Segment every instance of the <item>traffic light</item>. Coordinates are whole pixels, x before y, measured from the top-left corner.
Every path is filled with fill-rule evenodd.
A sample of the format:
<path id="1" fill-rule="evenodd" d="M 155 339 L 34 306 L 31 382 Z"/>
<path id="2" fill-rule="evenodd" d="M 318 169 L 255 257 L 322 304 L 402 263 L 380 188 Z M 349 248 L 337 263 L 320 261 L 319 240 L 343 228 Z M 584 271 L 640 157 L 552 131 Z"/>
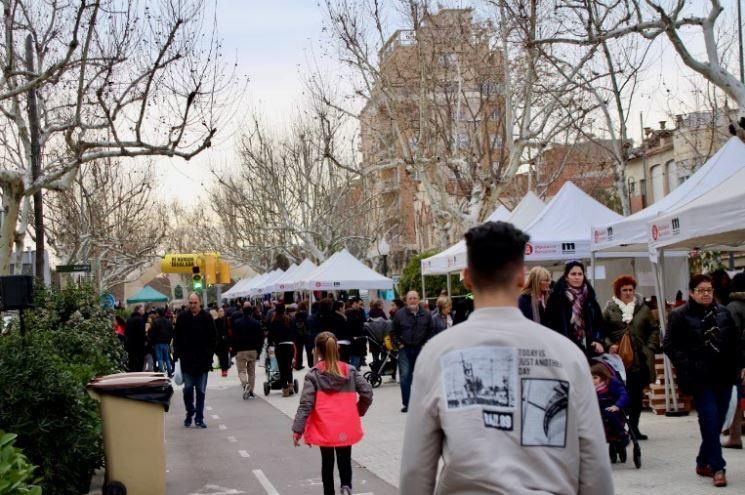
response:
<path id="1" fill-rule="evenodd" d="M 200 269 L 197 265 L 192 268 L 192 290 L 195 292 L 201 291 L 204 287 L 202 275 L 200 273 Z"/>

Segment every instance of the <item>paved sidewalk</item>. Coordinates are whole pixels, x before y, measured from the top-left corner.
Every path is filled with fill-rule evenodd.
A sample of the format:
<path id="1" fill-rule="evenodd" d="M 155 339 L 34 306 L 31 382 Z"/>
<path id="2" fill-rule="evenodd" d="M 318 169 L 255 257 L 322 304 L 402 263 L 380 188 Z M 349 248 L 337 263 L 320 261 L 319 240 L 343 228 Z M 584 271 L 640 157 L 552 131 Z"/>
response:
<path id="1" fill-rule="evenodd" d="M 641 422 L 642 431 L 650 436 L 650 440 L 641 442 L 643 466 L 640 470 L 635 469 L 630 459 L 627 464 L 618 464 L 613 466 L 616 495 L 690 495 L 709 495 L 713 493 L 745 493 L 745 450 L 725 450 L 725 458 L 728 463 L 728 475 L 729 487 L 715 490 L 710 479 L 696 476 L 694 470 L 699 443 L 698 425 L 695 414 L 680 418 L 671 418 L 644 412 Z M 373 473 L 394 486 L 398 486 L 403 431 L 407 414 L 400 413 L 400 390 L 397 384 L 387 382 L 391 379 L 385 376 L 383 385 L 374 391 L 373 404 L 363 420 L 365 438 L 353 448 L 353 459 Z M 282 398 L 279 393 L 273 391 L 266 400 L 290 418 L 294 417 L 299 397 Z M 294 373 L 302 387 L 305 370 Z M 264 372 L 262 367 L 256 374 L 263 383 Z"/>

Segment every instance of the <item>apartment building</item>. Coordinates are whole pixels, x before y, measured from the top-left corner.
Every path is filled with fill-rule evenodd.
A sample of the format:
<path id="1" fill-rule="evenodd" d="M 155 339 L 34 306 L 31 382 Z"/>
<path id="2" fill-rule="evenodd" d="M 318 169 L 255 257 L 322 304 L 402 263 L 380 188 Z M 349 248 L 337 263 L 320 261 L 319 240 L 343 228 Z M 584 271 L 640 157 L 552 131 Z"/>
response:
<path id="1" fill-rule="evenodd" d="M 365 170 L 373 179 L 374 191 L 384 218 L 382 235 L 391 247 L 389 262 L 394 271 L 399 270 L 411 254 L 442 246 L 442 239 L 434 235 L 433 223 L 441 208 L 432 206 L 432 198 L 457 204 L 470 196 L 473 174 L 490 167 L 503 142 L 503 94 L 500 86 L 501 56 L 495 45 L 493 26 L 475 22 L 472 9 L 443 9 L 425 17 L 417 28 L 396 31 L 379 52 L 379 77 L 369 100 L 360 115 L 361 151 Z M 451 240 L 460 238 L 462 227 L 455 224 L 448 228 Z"/>

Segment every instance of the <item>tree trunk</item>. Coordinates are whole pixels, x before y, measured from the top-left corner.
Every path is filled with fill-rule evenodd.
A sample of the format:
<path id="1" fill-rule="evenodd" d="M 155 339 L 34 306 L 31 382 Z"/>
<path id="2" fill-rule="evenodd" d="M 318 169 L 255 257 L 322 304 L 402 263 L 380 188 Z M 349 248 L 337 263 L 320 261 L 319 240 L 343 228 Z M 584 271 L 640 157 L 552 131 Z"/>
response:
<path id="1" fill-rule="evenodd" d="M 7 184 L 3 189 L 3 207 L 4 213 L 0 227 L 0 275 L 10 275 L 10 262 L 15 240 L 16 227 L 20 212 L 20 208 L 23 197 L 22 189 L 22 184 Z"/>

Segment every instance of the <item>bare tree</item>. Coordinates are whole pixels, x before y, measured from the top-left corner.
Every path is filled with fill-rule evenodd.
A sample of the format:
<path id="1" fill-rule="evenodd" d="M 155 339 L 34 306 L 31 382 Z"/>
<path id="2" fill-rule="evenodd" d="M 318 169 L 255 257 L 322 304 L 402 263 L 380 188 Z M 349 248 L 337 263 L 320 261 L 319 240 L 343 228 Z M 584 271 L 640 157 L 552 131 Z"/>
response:
<path id="1" fill-rule="evenodd" d="M 225 173 L 215 173 L 216 183 L 210 194 L 210 203 L 218 220 L 213 226 L 223 234 L 214 236 L 222 242 L 218 249 L 227 256 L 249 262 L 256 271 L 264 271 L 271 267 L 278 253 L 286 255 L 291 261 L 301 261 L 305 256 L 321 262 L 338 249 L 345 247 L 358 256 L 364 255 L 371 242 L 375 239 L 376 219 L 373 202 L 352 152 L 353 145 L 344 129 L 344 115 L 316 100 L 293 124 L 288 132 L 272 135 L 256 116 L 245 131 L 240 148 L 241 161 L 237 170 Z"/>
<path id="2" fill-rule="evenodd" d="M 364 149 L 371 150 L 365 158 L 370 173 L 381 167 L 402 166 L 410 177 L 414 177 L 432 212 L 438 247 L 453 242 L 459 231 L 483 220 L 499 202 L 500 193 L 515 175 L 520 165 L 550 143 L 553 138 L 583 119 L 588 110 L 568 88 L 575 86 L 549 71 L 542 52 L 528 41 L 536 39 L 542 14 L 534 2 L 518 16 L 509 16 L 504 1 L 487 2 L 496 21 L 477 22 L 471 9 L 431 11 L 430 2 L 412 0 L 357 2 L 350 0 L 325 0 L 329 30 L 340 48 L 342 61 L 349 69 L 349 79 L 362 111 L 359 115 Z M 396 30 L 386 21 L 403 17 L 406 29 Z M 351 115 L 357 115 L 354 109 L 344 108 Z"/>
<path id="3" fill-rule="evenodd" d="M 0 185 L 2 190 L 3 214 L 0 230 L 0 273 L 8 273 L 13 243 L 17 252 L 22 249 L 29 216 L 29 197 L 42 190 L 64 190 L 72 185 L 82 164 L 107 158 L 161 155 L 189 159 L 209 147 L 216 130 L 219 96 L 237 81 L 230 71 L 222 72 L 218 41 L 206 22 L 203 1 L 74 0 L 66 2 L 50 0 L 3 0 L 2 40 L 0 46 L 3 74 L 0 80 Z M 34 93 L 37 108 L 36 121 L 28 110 L 26 95 L 30 90 Z M 23 41 L 29 34 L 31 38 L 31 64 L 24 64 Z M 37 125 L 38 147 L 33 146 L 32 130 Z M 34 160 L 40 160 L 37 174 L 32 173 Z"/>
<path id="4" fill-rule="evenodd" d="M 155 197 L 151 181 L 152 166 L 139 172 L 127 170 L 122 166 L 96 161 L 83 164 L 71 187 L 63 191 L 47 195 L 47 213 L 50 247 L 64 263 L 92 263 L 95 283 L 100 290 L 109 290 L 124 281 L 128 275 L 151 263 L 161 248 L 168 231 L 166 206 Z"/>

